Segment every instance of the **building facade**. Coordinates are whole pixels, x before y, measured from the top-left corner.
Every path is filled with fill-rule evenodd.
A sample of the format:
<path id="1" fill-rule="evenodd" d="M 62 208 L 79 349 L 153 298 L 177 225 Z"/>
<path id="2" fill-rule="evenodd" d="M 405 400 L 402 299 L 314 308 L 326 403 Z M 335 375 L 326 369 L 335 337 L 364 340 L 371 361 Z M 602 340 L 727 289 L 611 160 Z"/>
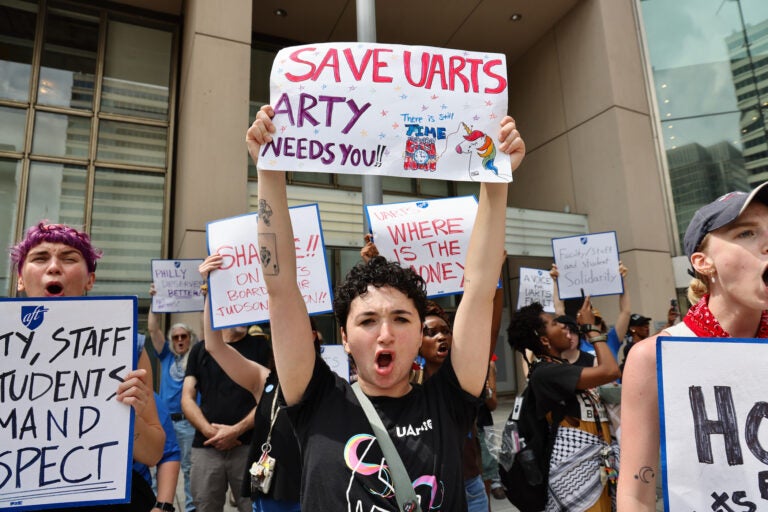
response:
<path id="1" fill-rule="evenodd" d="M 377 2 L 376 17 L 381 42 L 442 46 L 507 53 L 510 82 L 509 108 L 526 140 L 528 155 L 511 186 L 507 220 L 504 323 L 517 303 L 519 267 L 550 268 L 552 238 L 589 232 L 616 231 L 622 261 L 631 270 L 625 284 L 633 309 L 663 324 L 670 301 L 686 287 L 679 239 L 694 210 L 728 190 L 748 188 L 767 179 L 768 153 L 764 109 L 768 104 L 768 8 L 763 0 L 558 0 L 534 8 L 529 2 L 461 1 L 391 2 Z M 144 314 L 148 304 L 151 258 L 200 258 L 206 255 L 206 222 L 256 210 L 256 181 L 242 137 L 257 109 L 269 100 L 269 72 L 275 53 L 285 45 L 354 39 L 354 2 L 301 0 L 287 7 L 278 2 L 181 0 L 100 2 L 39 0 L 0 0 L 0 242 L 8 248 L 30 225 L 42 219 L 84 226 L 104 253 L 93 294 L 137 294 Z M 290 173 L 290 204 L 319 203 L 332 281 L 338 280 L 358 259 L 363 240 L 362 185 L 359 175 Z M 382 178 L 383 202 L 472 194 L 477 190 L 469 183 Z M 501 334 L 497 352 L 501 356 L 500 390 L 516 389 L 513 358 Z M 0 254 L 0 295 L 14 296 L 15 280 L 6 252 Z M 619 310 L 615 296 L 594 300 L 609 322 Z M 325 340 L 334 339 L 337 327 L 329 314 L 319 319 Z M 444 307 L 455 308 L 456 298 L 444 298 Z M 414 14 L 402 21 L 400 4 Z M 182 319 L 201 326 L 198 315 Z"/>

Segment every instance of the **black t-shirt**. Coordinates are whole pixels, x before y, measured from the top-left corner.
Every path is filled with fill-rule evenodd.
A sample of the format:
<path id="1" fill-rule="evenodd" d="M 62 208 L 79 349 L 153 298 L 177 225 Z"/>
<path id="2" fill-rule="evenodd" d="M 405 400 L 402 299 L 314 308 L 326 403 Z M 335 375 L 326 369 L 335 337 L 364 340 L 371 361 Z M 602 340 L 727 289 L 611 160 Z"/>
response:
<path id="1" fill-rule="evenodd" d="M 576 366 L 585 367 L 594 367 L 595 355 L 580 350 L 579 355 L 576 361 L 572 364 Z"/>
<path id="2" fill-rule="evenodd" d="M 369 423 L 349 384 L 335 374 L 321 358 L 317 357 L 313 374 L 301 402 L 288 409 L 303 450 L 302 510 L 355 511 L 394 511 L 398 508 L 391 484 L 393 480 Z M 449 360 L 423 385 L 414 385 L 409 393 L 400 398 L 370 397 L 402 459 L 424 511 L 466 511 L 462 463 L 462 451 L 466 435 L 472 425 L 480 400 L 461 389 Z"/>
<path id="3" fill-rule="evenodd" d="M 230 379 L 214 359 L 205 349 L 203 341 L 191 347 L 185 376 L 195 376 L 197 383 L 197 389 L 200 398 L 199 405 L 204 416 L 211 423 L 218 423 L 226 425 L 234 425 L 243 419 L 255 406 L 256 402 L 251 392 L 243 388 Z M 229 344 L 248 359 L 267 366 L 269 357 L 269 347 L 264 339 L 246 335 L 246 338 Z M 204 447 L 205 436 L 196 430 L 192 446 L 198 448 Z M 253 429 L 250 429 L 238 438 L 242 444 L 250 444 Z"/>
<path id="4" fill-rule="evenodd" d="M 277 412 L 270 442 L 272 448 L 269 455 L 275 459 L 275 472 L 268 497 L 275 500 L 298 502 L 300 498 L 301 464 L 300 448 L 284 406 L 284 401 L 281 394 L 278 405 L 283 406 Z M 266 440 L 269 430 L 272 408 L 278 381 L 276 373 L 272 372 L 267 379 L 264 389 L 255 413 L 255 425 L 243 481 L 242 496 L 254 499 L 258 497 L 259 491 L 252 493 L 250 483 L 251 477 L 249 473 L 251 465 L 261 457 L 263 444 Z"/>
<path id="5" fill-rule="evenodd" d="M 543 361 L 536 364 L 531 376 L 529 384 L 532 388 L 536 403 L 536 417 L 543 418 L 547 413 L 555 411 L 558 415 L 580 417 L 576 400 L 576 385 L 581 375 L 583 367 L 565 363 L 558 363 Z"/>

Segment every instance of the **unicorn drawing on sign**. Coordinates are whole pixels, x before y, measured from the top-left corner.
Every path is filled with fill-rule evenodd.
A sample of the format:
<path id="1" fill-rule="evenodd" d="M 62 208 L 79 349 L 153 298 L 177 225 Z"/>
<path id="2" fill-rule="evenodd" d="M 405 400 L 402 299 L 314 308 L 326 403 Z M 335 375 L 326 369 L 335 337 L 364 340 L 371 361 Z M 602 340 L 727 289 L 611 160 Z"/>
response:
<path id="1" fill-rule="evenodd" d="M 462 136 L 465 139 L 456 146 L 456 152 L 460 154 L 470 154 L 468 169 L 471 177 L 479 174 L 479 170 L 472 170 L 472 160 L 471 156 L 473 152 L 482 158 L 482 167 L 498 176 L 499 172 L 494 163 L 496 152 L 495 144 L 490 136 L 483 132 L 478 130 L 471 130 L 463 121 L 461 124 L 467 134 Z"/>

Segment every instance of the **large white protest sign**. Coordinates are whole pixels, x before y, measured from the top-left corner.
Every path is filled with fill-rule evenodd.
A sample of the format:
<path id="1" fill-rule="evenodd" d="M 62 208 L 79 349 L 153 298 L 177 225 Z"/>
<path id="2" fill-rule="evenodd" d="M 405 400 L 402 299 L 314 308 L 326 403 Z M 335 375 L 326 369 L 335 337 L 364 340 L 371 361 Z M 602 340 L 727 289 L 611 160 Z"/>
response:
<path id="1" fill-rule="evenodd" d="M 207 225 L 207 240 L 209 254 L 217 253 L 223 256 L 222 268 L 209 274 L 209 288 L 212 325 L 214 329 L 238 325 L 245 325 L 263 322 L 269 320 L 267 289 L 264 282 L 258 240 L 257 212 L 211 222 Z M 297 262 L 297 282 L 310 314 L 331 312 L 332 308 L 332 296 L 318 208 L 316 204 L 311 204 L 289 208 L 293 228 Z"/>
<path id="2" fill-rule="evenodd" d="M 203 261 L 202 259 L 160 260 L 154 258 L 151 262 L 152 274 L 152 280 L 155 286 L 156 293 L 152 298 L 152 310 L 157 313 L 167 313 L 203 311 L 204 303 L 204 296 L 199 288 L 205 282 L 200 275 L 198 268 Z"/>
<path id="3" fill-rule="evenodd" d="M 615 232 L 605 232 L 601 233 L 588 234 L 552 239 L 553 253 L 554 259 L 559 271 L 558 284 L 559 295 L 561 299 L 577 298 L 587 294 L 591 297 L 623 293 L 623 281 L 619 272 L 619 258 L 618 247 Z"/>
<path id="4" fill-rule="evenodd" d="M 470 236 L 477 211 L 477 201 L 472 195 L 463 197 L 428 200 L 380 205 L 365 205 L 366 212 L 377 249 L 385 258 L 411 267 L 425 279 L 427 286 L 427 295 L 433 297 L 463 292 L 464 265 Z"/>
<path id="5" fill-rule="evenodd" d="M 768 346 L 764 340 L 724 338 L 713 339 L 661 337 L 656 341 L 665 511 L 672 512 L 691 510 L 746 511 L 765 510 L 768 497 L 768 430 L 763 423 L 768 417 L 768 403 L 764 385 L 766 364 L 768 360 Z M 641 468 L 636 477 L 651 482 L 652 470 Z"/>
<path id="6" fill-rule="evenodd" d="M 518 309 L 532 303 L 537 302 L 541 304 L 545 311 L 553 313 L 555 312 L 554 304 L 553 300 L 554 296 L 554 285 L 553 280 L 548 271 L 539 269 L 520 267 L 520 285 L 517 305 Z"/>
<path id="7" fill-rule="evenodd" d="M 137 305 L 136 297 L 101 297 L 97 298 L 19 299 L 0 299 L 0 509 L 28 510 L 51 507 L 55 504 L 65 506 L 124 503 L 130 499 L 133 432 L 133 410 L 115 399 L 116 390 L 123 377 L 134 367 Z"/>
<path id="8" fill-rule="evenodd" d="M 506 60 L 504 54 L 477 52 L 429 47 L 357 42 L 312 44 L 285 48 L 275 58 L 270 77 L 270 101 L 275 110 L 274 122 L 277 129 L 272 142 L 262 147 L 258 168 L 357 174 L 370 174 L 463 181 L 512 181 L 509 156 L 497 150 L 499 123 L 507 113 L 507 91 Z"/>
<path id="9" fill-rule="evenodd" d="M 349 374 L 350 368 L 348 355 L 344 349 L 343 345 L 320 345 L 320 353 L 322 358 L 335 373 L 349 382 Z"/>

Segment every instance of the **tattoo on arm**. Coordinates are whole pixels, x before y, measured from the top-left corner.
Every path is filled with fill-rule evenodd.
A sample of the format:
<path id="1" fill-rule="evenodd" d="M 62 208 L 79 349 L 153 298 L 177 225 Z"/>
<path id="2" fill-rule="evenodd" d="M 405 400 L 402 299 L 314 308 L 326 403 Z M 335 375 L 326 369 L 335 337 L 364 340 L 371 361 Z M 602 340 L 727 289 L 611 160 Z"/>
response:
<path id="1" fill-rule="evenodd" d="M 259 241 L 261 242 L 260 255 L 262 267 L 265 275 L 279 275 L 279 265 L 277 259 L 276 236 L 274 233 L 259 233 Z"/>
<path id="2" fill-rule="evenodd" d="M 634 479 L 647 484 L 654 483 L 655 479 L 655 473 L 653 468 L 646 466 L 642 466 L 634 476 Z"/>
<path id="3" fill-rule="evenodd" d="M 273 213 L 271 208 L 265 200 L 259 198 L 258 207 L 258 218 L 263 221 L 266 226 L 270 226 L 271 218 Z"/>

